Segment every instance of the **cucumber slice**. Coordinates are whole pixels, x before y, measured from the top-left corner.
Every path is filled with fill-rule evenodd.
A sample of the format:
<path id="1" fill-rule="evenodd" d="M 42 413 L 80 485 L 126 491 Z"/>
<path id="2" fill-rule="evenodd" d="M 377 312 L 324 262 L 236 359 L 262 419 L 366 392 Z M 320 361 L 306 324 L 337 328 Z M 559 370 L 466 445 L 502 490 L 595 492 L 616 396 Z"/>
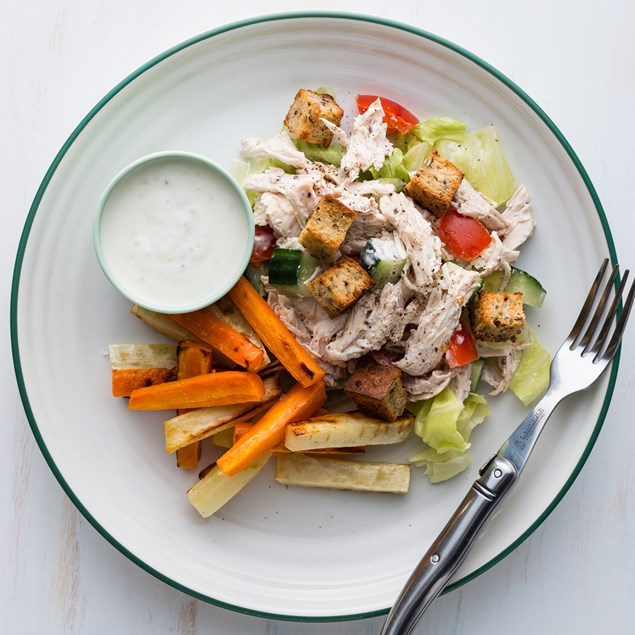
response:
<path id="1" fill-rule="evenodd" d="M 520 292 L 523 294 L 523 303 L 529 306 L 539 308 L 543 305 L 546 294 L 545 290 L 537 279 L 520 269 L 511 266 L 511 275 L 509 281 L 503 290 L 511 293 Z M 483 289 L 490 291 L 501 291 L 500 286 L 503 274 L 501 271 L 496 271 L 483 280 Z"/>
<path id="2" fill-rule="evenodd" d="M 471 365 L 470 382 L 470 392 L 476 392 L 482 373 L 484 366 L 484 360 L 479 359 L 471 363 L 473 364 Z"/>
<path id="3" fill-rule="evenodd" d="M 509 292 L 521 292 L 523 296 L 523 303 L 533 307 L 539 308 L 543 305 L 546 294 L 546 292 L 538 280 L 526 272 L 512 267 L 512 273 L 505 290 Z"/>
<path id="4" fill-rule="evenodd" d="M 394 283 L 399 280 L 406 261 L 403 259 L 387 259 L 377 262 L 371 275 L 377 286 L 382 286 L 389 282 Z"/>
<path id="5" fill-rule="evenodd" d="M 478 277 L 477 285 L 470 296 L 466 305 L 466 309 L 470 310 L 481 291 L 485 288 L 484 283 L 484 278 Z"/>
<path id="6" fill-rule="evenodd" d="M 534 401 L 546 391 L 550 382 L 551 355 L 536 339 L 535 334 L 531 333 L 532 341 L 531 345 L 523 350 L 520 363 L 513 375 L 509 386 L 512 392 L 527 406 Z"/>
<path id="7" fill-rule="evenodd" d="M 397 243 L 393 239 L 370 238 L 360 253 L 360 264 L 370 275 L 378 288 L 389 282 L 394 283 L 398 281 L 400 277 L 406 262 L 406 255 Z"/>
<path id="8" fill-rule="evenodd" d="M 281 294 L 293 297 L 309 297 L 310 293 L 304 283 L 312 276 L 319 264 L 318 260 L 312 257 L 308 252 L 301 250 L 275 248 L 269 263 L 269 284 L 275 288 Z"/>

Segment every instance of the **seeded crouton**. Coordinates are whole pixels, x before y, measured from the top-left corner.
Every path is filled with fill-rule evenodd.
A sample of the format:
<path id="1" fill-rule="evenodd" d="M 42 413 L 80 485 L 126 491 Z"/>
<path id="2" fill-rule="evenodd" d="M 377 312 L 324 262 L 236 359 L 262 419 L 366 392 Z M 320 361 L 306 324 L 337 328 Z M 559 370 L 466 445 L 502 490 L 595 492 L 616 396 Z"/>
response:
<path id="1" fill-rule="evenodd" d="M 333 134 L 321 120 L 323 118 L 336 125 L 340 124 L 344 112 L 331 95 L 317 93 L 310 90 L 300 89 L 297 93 L 284 121 L 286 127 L 299 138 L 311 143 L 328 147 L 332 140 Z"/>
<path id="2" fill-rule="evenodd" d="M 434 150 L 431 157 L 421 169 L 417 171 L 405 187 L 404 192 L 422 206 L 434 213 L 437 217 L 441 217 L 447 210 L 463 178 L 463 173 L 453 164 L 442 157 Z"/>
<path id="3" fill-rule="evenodd" d="M 343 255 L 334 266 L 328 269 L 319 276 L 306 284 L 309 291 L 330 317 L 334 318 L 340 315 L 354 303 L 368 290 L 373 286 L 373 280 L 369 275 L 356 261 L 349 257 Z"/>
<path id="4" fill-rule="evenodd" d="M 344 239 L 349 228 L 355 218 L 355 212 L 342 203 L 333 196 L 327 195 L 320 200 L 299 237 L 299 242 L 314 256 L 323 260 L 331 260 Z"/>
<path id="5" fill-rule="evenodd" d="M 506 341 L 521 334 L 526 325 L 522 299 L 522 293 L 481 291 L 473 306 L 471 318 L 472 328 L 476 339 L 491 342 L 499 342 Z"/>
<path id="6" fill-rule="evenodd" d="M 408 396 L 401 380 L 401 370 L 391 365 L 383 365 L 371 360 L 360 364 L 344 386 L 344 390 L 348 397 L 356 403 L 359 410 L 369 415 L 378 417 L 387 421 L 394 421 L 402 415 L 407 404 Z"/>

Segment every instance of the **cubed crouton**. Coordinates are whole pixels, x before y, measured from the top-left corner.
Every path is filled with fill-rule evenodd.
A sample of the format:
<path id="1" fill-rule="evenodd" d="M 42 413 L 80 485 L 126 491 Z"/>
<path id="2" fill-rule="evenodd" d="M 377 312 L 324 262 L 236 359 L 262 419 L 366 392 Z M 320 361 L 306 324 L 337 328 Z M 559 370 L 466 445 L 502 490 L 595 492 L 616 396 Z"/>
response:
<path id="1" fill-rule="evenodd" d="M 405 187 L 404 192 L 422 206 L 434 213 L 437 217 L 441 217 L 447 210 L 463 178 L 463 173 L 453 164 L 442 157 L 434 150 L 430 158 L 422 168 L 418 170 Z"/>
<path id="2" fill-rule="evenodd" d="M 508 340 L 521 334 L 526 325 L 522 299 L 522 293 L 481 291 L 472 308 L 471 319 L 473 332 L 477 340 L 493 342 L 500 342 Z"/>
<path id="3" fill-rule="evenodd" d="M 313 256 L 324 260 L 331 260 L 339 247 L 344 240 L 347 232 L 355 218 L 356 213 L 330 194 L 321 199 L 310 216 L 305 227 L 299 237 L 299 241 Z"/>
<path id="4" fill-rule="evenodd" d="M 343 256 L 331 267 L 325 271 L 319 276 L 306 284 L 308 290 L 331 318 L 335 318 L 341 314 L 353 304 L 368 290 L 373 286 L 373 280 L 369 275 L 356 261 L 349 257 Z"/>
<path id="5" fill-rule="evenodd" d="M 389 421 L 394 421 L 402 415 L 407 404 L 408 396 L 401 380 L 401 370 L 391 365 L 384 365 L 370 360 L 364 362 L 359 365 L 344 386 L 344 390 L 348 397 L 356 403 L 359 410 L 367 414 Z"/>
<path id="6" fill-rule="evenodd" d="M 311 143 L 328 147 L 332 140 L 333 134 L 321 120 L 323 118 L 336 125 L 340 124 L 344 112 L 331 95 L 325 93 L 321 94 L 310 90 L 300 89 L 297 93 L 284 121 L 286 127 L 299 138 Z"/>

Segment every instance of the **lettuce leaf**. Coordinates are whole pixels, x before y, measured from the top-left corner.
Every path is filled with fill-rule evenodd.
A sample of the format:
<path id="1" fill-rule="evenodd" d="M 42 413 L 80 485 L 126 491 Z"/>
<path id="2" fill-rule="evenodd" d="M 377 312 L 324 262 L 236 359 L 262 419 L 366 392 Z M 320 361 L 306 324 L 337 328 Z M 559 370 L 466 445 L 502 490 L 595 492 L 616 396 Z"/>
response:
<path id="1" fill-rule="evenodd" d="M 466 452 L 451 451 L 441 454 L 432 449 L 427 449 L 409 458 L 417 467 L 425 467 L 425 475 L 429 478 L 431 483 L 437 483 L 452 478 L 468 468 L 472 461 L 470 453 Z"/>
<path id="2" fill-rule="evenodd" d="M 464 136 L 467 128 L 467 124 L 459 120 L 454 119 L 450 117 L 434 117 L 421 122 L 410 131 L 419 141 L 427 143 L 432 146 L 439 141 L 444 140 L 460 143 Z"/>
<path id="3" fill-rule="evenodd" d="M 270 158 L 263 159 L 254 164 L 239 160 L 234 161 L 231 167 L 231 173 L 241 185 L 249 175 L 263 172 L 267 169 L 273 167 L 279 168 L 290 175 L 296 172 L 295 168 L 284 163 L 276 159 Z M 253 208 L 258 197 L 258 193 L 251 190 L 244 190 L 252 208 Z"/>
<path id="4" fill-rule="evenodd" d="M 403 180 L 396 178 L 379 178 L 378 181 L 382 183 L 389 184 L 393 185 L 395 187 L 395 191 L 398 193 L 402 191 L 406 184 Z"/>
<path id="5" fill-rule="evenodd" d="M 295 174 L 296 170 L 293 166 L 290 166 L 274 158 L 266 158 L 254 163 L 250 163 L 236 159 L 232 164 L 231 171 L 233 175 L 239 183 L 243 183 L 246 178 L 251 175 L 260 173 L 272 167 L 280 169 L 289 174 Z"/>
<path id="6" fill-rule="evenodd" d="M 432 399 L 423 404 L 415 419 L 415 432 L 425 443 L 438 452 L 442 453 L 452 450 L 464 452 L 471 446 L 465 440 L 457 428 L 457 423 L 463 407 L 462 403 L 448 386 L 440 393 Z"/>
<path id="7" fill-rule="evenodd" d="M 463 405 L 463 409 L 457 421 L 457 428 L 467 443 L 470 439 L 472 430 L 478 425 L 484 421 L 485 417 L 491 415 L 491 411 L 488 406 L 485 397 L 477 393 L 471 392 L 465 400 Z"/>
<path id="8" fill-rule="evenodd" d="M 234 160 L 231 165 L 230 171 L 237 181 L 242 184 L 245 179 L 250 173 L 250 165 L 246 161 L 238 160 Z"/>
<path id="9" fill-rule="evenodd" d="M 550 381 L 550 373 L 551 357 L 549 353 L 538 341 L 534 333 L 530 331 L 532 344 L 523 350 L 519 365 L 512 377 L 510 384 L 510 388 L 526 407 L 543 394 L 548 388 Z"/>
<path id="10" fill-rule="evenodd" d="M 429 156 L 435 143 L 442 140 L 460 143 L 464 137 L 467 124 L 461 121 L 448 117 L 434 117 L 421 122 L 410 131 L 402 140 L 401 147 L 405 150 L 404 165 L 407 170 L 412 172 L 421 168 L 424 162 Z"/>
<path id="11" fill-rule="evenodd" d="M 514 178 L 504 158 L 494 126 L 488 126 L 480 130 L 465 133 L 460 141 L 442 140 L 436 142 L 434 148 L 445 158 L 453 163 L 464 173 L 465 177 L 476 189 L 495 201 L 498 206 L 508 200 L 516 189 Z"/>
<path id="12" fill-rule="evenodd" d="M 417 145 L 421 143 L 421 142 L 415 135 L 410 132 L 404 134 L 399 134 L 393 139 L 393 143 L 394 147 L 397 147 L 406 153 L 412 148 Z"/>
<path id="13" fill-rule="evenodd" d="M 382 167 L 378 170 L 372 167 L 367 170 L 362 180 L 376 179 L 389 180 L 388 182 L 393 182 L 400 179 L 405 185 L 410 179 L 410 175 L 408 171 L 404 166 L 404 153 L 400 148 L 394 147 L 390 156 L 386 158 Z"/>
<path id="14" fill-rule="evenodd" d="M 293 141 L 297 149 L 301 151 L 309 160 L 339 166 L 346 150 L 338 143 L 333 143 L 327 148 L 320 145 L 314 144 L 294 137 Z"/>
<path id="15" fill-rule="evenodd" d="M 471 457 L 468 451 L 470 438 L 473 429 L 491 413 L 484 396 L 471 392 L 462 404 L 449 387 L 447 387 L 434 398 L 409 405 L 409 410 L 415 414 L 415 432 L 430 447 L 412 456 L 410 460 L 420 467 L 425 467 L 425 473 L 433 483 L 449 479 L 466 469 L 471 463 Z"/>
<path id="16" fill-rule="evenodd" d="M 407 183 L 410 179 L 410 175 L 408 171 L 404 166 L 404 152 L 398 148 L 394 148 L 391 156 L 386 159 L 378 174 L 379 178 L 399 179 Z"/>
<path id="17" fill-rule="evenodd" d="M 446 140 L 460 142 L 467 127 L 465 123 L 450 117 L 433 117 L 420 122 L 407 133 L 397 135 L 393 142 L 398 147 L 406 153 L 418 144 L 425 143 L 431 146 L 439 140 Z"/>

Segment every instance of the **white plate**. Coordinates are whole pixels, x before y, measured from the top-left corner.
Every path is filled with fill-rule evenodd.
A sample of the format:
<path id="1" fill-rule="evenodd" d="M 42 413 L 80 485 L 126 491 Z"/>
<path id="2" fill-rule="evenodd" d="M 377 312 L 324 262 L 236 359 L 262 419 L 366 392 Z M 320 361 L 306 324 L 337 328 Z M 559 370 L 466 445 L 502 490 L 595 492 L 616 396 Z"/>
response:
<path id="1" fill-rule="evenodd" d="M 116 173 L 138 157 L 161 150 L 184 150 L 202 154 L 228 167 L 236 157 L 242 136 L 274 136 L 298 87 L 330 86 L 347 106 L 356 92 L 384 94 L 424 116 L 443 113 L 467 120 L 473 129 L 494 122 L 512 170 L 532 194 L 538 226 L 519 263 L 539 278 L 548 290 L 546 305 L 529 316 L 542 342 L 553 352 L 564 337 L 603 256 L 616 259 L 607 223 L 591 184 L 569 146 L 546 116 L 521 90 L 482 61 L 450 43 L 410 27 L 357 16 L 290 15 L 235 25 L 199 36 L 150 61 L 107 95 L 78 127 L 51 166 L 33 204 L 19 249 L 12 299 L 12 329 L 15 365 L 25 408 L 44 457 L 72 500 L 104 537 L 134 561 L 164 581 L 202 599 L 261 615 L 318 619 L 367 616 L 387 610 L 420 557 L 464 495 L 478 468 L 520 420 L 524 410 L 511 394 L 491 400 L 494 414 L 473 436 L 473 467 L 451 482 L 433 486 L 415 468 L 408 496 L 364 495 L 281 487 L 267 471 L 213 519 L 201 520 L 184 495 L 196 476 L 176 469 L 173 456 L 165 454 L 161 413 L 127 412 L 125 401 L 110 398 L 108 343 L 152 342 L 161 339 L 128 313 L 129 304 L 114 291 L 99 270 L 91 243 L 91 223 L 101 192 Z M 455 586 L 479 574 L 518 545 L 556 505 L 577 474 L 592 447 L 610 400 L 617 365 L 591 390 L 561 406 L 548 427 L 523 480 L 503 513 L 497 516 L 455 578 Z M 394 447 L 381 455 L 403 460 L 409 453 Z"/>

